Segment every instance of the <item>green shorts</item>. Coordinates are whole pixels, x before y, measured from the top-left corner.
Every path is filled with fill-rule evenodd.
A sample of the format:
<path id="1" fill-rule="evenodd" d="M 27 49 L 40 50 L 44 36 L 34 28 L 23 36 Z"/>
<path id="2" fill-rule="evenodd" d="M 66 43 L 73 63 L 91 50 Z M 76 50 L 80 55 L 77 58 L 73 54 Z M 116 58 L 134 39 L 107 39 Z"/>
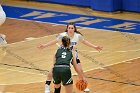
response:
<path id="1" fill-rule="evenodd" d="M 53 80 L 54 84 L 60 84 L 62 82 L 63 85 L 68 85 L 73 84 L 72 76 L 71 72 L 70 67 L 54 67 L 53 70 L 53 76 L 54 82 Z"/>

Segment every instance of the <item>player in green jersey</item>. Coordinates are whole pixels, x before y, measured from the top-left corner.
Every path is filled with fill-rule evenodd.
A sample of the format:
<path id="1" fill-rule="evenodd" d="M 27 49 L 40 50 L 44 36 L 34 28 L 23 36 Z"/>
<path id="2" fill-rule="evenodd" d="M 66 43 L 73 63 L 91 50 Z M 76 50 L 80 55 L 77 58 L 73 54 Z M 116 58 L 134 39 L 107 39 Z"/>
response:
<path id="1" fill-rule="evenodd" d="M 67 91 L 64 93 L 72 93 L 73 89 L 73 83 L 71 71 L 70 66 L 71 61 L 73 64 L 74 69 L 75 69 L 78 74 L 80 79 L 84 80 L 86 82 L 83 72 L 79 69 L 77 63 L 76 64 L 75 50 L 71 50 L 69 46 L 70 46 L 70 38 L 68 36 L 64 36 L 62 39 L 62 45 L 57 51 L 54 57 L 54 62 L 53 69 L 52 73 L 53 71 L 53 78 L 55 86 L 55 90 L 54 93 L 60 93 L 61 87 L 61 81 L 64 87 L 65 87 L 65 91 Z"/>

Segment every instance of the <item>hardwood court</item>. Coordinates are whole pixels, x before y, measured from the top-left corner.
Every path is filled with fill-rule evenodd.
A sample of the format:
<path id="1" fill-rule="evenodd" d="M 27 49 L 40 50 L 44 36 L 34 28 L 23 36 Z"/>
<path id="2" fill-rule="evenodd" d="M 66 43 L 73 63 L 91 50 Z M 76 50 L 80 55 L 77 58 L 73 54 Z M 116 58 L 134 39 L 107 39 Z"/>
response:
<path id="1" fill-rule="evenodd" d="M 44 43 L 56 38 L 56 34 L 65 30 L 65 25 L 57 25 L 46 23 L 39 23 L 31 21 L 26 21 L 14 19 L 7 18 L 5 24 L 0 28 L 0 32 L 6 34 L 8 43 L 10 43 L 6 47 L 2 48 L 1 47 L 1 51 L 6 53 L 0 57 L 0 92 L 3 93 L 44 93 L 44 83 L 46 79 L 47 72 L 50 68 L 52 61 L 52 57 L 54 53 L 57 48 L 57 45 L 40 50 L 35 47 L 40 43 Z M 87 78 L 91 92 L 89 93 L 139 93 L 140 91 L 140 67 L 139 69 L 140 61 L 140 35 L 136 34 L 132 34 L 131 36 L 136 38 L 136 40 L 131 39 L 126 36 L 130 34 L 126 33 L 114 32 L 105 30 L 97 29 L 93 29 L 78 27 L 78 28 L 85 38 L 86 39 L 94 44 L 99 45 L 104 47 L 103 51 L 100 53 L 80 43 L 79 43 L 78 47 L 79 51 L 79 56 L 81 60 L 83 69 Z M 88 12 L 90 16 L 93 14 L 100 16 L 116 18 L 120 15 L 119 18 L 124 19 L 136 20 L 140 20 L 138 16 L 139 14 L 136 15 L 132 13 L 116 14 L 111 14 L 95 12 L 95 13 L 91 12 L 91 10 L 69 6 L 66 6 L 74 11 L 66 11 L 68 12 L 79 13 L 83 14 Z M 6 0 L 5 4 L 10 4 L 19 6 L 19 5 L 31 7 L 42 8 L 42 9 L 46 7 L 45 4 L 41 4 L 37 3 L 36 6 L 31 6 L 33 3 L 19 2 L 11 2 Z M 60 5 L 55 5 L 55 10 L 57 6 L 58 11 L 65 11 L 67 10 L 62 10 L 64 6 Z M 53 10 L 52 4 L 47 4 L 47 9 Z M 74 93 L 83 93 L 79 92 L 74 86 Z M 74 76 L 73 77 L 75 82 L 77 80 L 77 76 Z M 51 89 L 52 93 L 53 93 L 53 84 L 51 84 Z M 24 38 L 28 38 L 33 37 L 29 40 Z M 130 15 L 136 16 L 132 18 Z M 74 70 L 73 73 L 75 75 Z M 64 91 L 61 92 L 64 93 Z"/>

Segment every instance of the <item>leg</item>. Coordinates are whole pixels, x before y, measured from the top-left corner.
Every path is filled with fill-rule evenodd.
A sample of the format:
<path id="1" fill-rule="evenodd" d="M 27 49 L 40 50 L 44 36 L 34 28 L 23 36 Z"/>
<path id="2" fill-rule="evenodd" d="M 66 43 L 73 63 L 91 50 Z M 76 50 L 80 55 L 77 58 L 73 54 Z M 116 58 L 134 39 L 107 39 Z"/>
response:
<path id="1" fill-rule="evenodd" d="M 62 82 L 65 88 L 65 90 L 66 92 L 64 93 L 72 93 L 73 89 L 73 81 L 71 72 L 70 68 L 63 68 L 64 71 L 62 75 Z"/>
<path id="2" fill-rule="evenodd" d="M 60 93 L 61 89 L 61 84 L 54 84 L 55 89 L 54 93 Z"/>
<path id="3" fill-rule="evenodd" d="M 48 74 L 45 86 L 45 93 L 50 93 L 50 86 L 52 78 L 52 69 L 51 69 Z"/>
<path id="4" fill-rule="evenodd" d="M 65 93 L 72 93 L 73 91 L 73 84 L 69 84 L 71 85 L 67 85 L 63 86 L 65 87 Z"/>
<path id="5" fill-rule="evenodd" d="M 47 85 L 50 85 L 51 81 L 53 77 L 52 76 L 52 69 L 51 69 L 48 74 L 46 82 Z"/>
<path id="6" fill-rule="evenodd" d="M 52 72 L 53 72 L 53 80 L 55 81 L 53 81 L 55 89 L 54 93 L 60 93 L 61 87 L 61 80 L 60 71 L 59 73 L 60 69 L 58 68 L 54 68 Z"/>

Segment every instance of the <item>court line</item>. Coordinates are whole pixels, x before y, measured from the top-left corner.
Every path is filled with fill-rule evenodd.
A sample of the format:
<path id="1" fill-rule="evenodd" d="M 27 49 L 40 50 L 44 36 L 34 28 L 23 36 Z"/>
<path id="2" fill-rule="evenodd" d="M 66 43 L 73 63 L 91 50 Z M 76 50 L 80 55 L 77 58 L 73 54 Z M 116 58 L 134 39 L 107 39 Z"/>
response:
<path id="1" fill-rule="evenodd" d="M 6 18 L 13 19 L 24 21 L 28 21 L 41 23 L 45 23 L 46 24 L 47 23 L 53 25 L 51 26 L 56 26 L 61 25 L 66 26 L 66 24 L 60 24 L 48 22 L 37 21 L 33 20 L 21 19 L 8 17 Z M 75 26 L 78 27 L 86 29 L 97 29 L 95 28 L 91 28 L 79 26 Z M 114 32 L 116 31 L 106 30 L 109 31 Z M 136 33 L 132 33 L 132 34 L 136 34 L 137 35 Z M 105 30 L 104 28 L 103 30 Z M 33 22 L 33 24 L 34 24 L 34 23 Z M 44 26 L 44 28 L 45 28 L 45 27 Z M 129 32 L 128 31 L 128 33 L 129 33 Z"/>
<path id="2" fill-rule="evenodd" d="M 42 39 L 40 38 L 45 38 L 57 35 L 58 34 L 52 34 L 54 35 L 49 35 L 37 38 L 31 39 L 33 40 Z M 22 41 L 16 42 L 8 44 L 6 44 L 6 45 L 10 45 L 20 43 L 31 41 L 32 40 L 24 40 Z M 5 46 L 5 45 L 4 45 L 4 46 Z"/>
<path id="3" fill-rule="evenodd" d="M 129 61 L 139 59 L 140 57 L 135 57 L 137 58 L 134 58 L 126 60 L 119 62 L 113 64 L 105 65 L 105 67 L 98 67 L 94 69 L 85 70 L 84 73 L 87 72 L 97 69 L 103 69 L 101 68 L 106 69 L 106 67 L 112 66 L 123 63 L 127 63 Z M 78 74 L 74 74 L 72 75 L 76 75 Z"/>
<path id="4" fill-rule="evenodd" d="M 40 71 L 40 72 L 42 71 L 46 72 L 44 71 L 48 72 L 50 71 L 46 70 L 45 70 L 37 68 L 26 67 L 17 65 L 6 64 L 4 63 L 0 63 L 0 65 L 8 66 L 9 67 L 13 67 L 25 69 L 33 70 Z"/>
<path id="5" fill-rule="evenodd" d="M 30 72 L 20 71 L 9 69 L 6 70 L 16 71 L 19 72 L 32 74 L 39 75 L 44 75 L 42 74 L 32 73 Z M 89 71 L 97 69 L 99 69 L 101 67 L 93 69 L 87 70 Z M 111 65 L 106 65 L 105 67 L 112 65 L 116 65 L 114 64 L 109 64 Z M 124 62 L 131 60 L 133 59 L 128 59 L 130 60 L 125 60 Z M 121 63 L 124 61 L 120 62 Z M 118 64 L 120 63 L 115 63 Z M 88 71 L 83 71 L 86 72 Z M 135 59 L 137 59 L 136 57 Z M 34 81 L 33 83 L 35 83 Z M 138 56 L 138 58 L 139 58 L 139 57 Z M 3 69 L 4 69 L 4 68 L 3 67 Z M 29 84 L 29 83 L 28 82 L 28 84 Z M 1 84 L 0 83 L 0 85 L 1 85 Z M 3 85 L 3 84 L 2 83 L 2 85 Z M 12 83 L 12 85 L 13 85 L 13 84 Z"/>
<path id="6" fill-rule="evenodd" d="M 101 51 L 101 53 L 103 52 L 133 52 L 140 51 L 140 49 L 135 49 L 137 50 L 133 50 L 121 51 Z M 83 50 L 79 50 L 78 48 L 78 51 L 82 51 L 85 52 L 83 51 L 88 52 L 99 52 L 100 53 L 99 51 L 93 51 Z"/>
<path id="7" fill-rule="evenodd" d="M 0 69 L 2 69 L 6 70 L 19 72 L 23 73 L 32 74 L 44 76 L 46 76 L 46 75 L 38 73 L 28 72 L 20 70 L 16 70 L 7 68 L 1 68 L 0 66 Z M 0 83 L 0 85 L 1 85 L 1 84 Z"/>
<path id="8" fill-rule="evenodd" d="M 21 19 L 8 17 L 6 18 L 19 20 L 25 21 L 29 21 L 41 23 L 46 23 L 54 25 L 62 25 L 66 26 L 66 24 L 60 24 L 48 22 L 37 21 L 33 20 Z M 111 32 L 116 32 L 125 33 L 120 31 L 111 30 L 101 29 L 97 29 L 99 30 Z M 98 28 L 92 28 L 79 26 L 75 26 L 78 27 L 80 27 L 86 29 L 93 29 L 91 30 L 96 29 Z M 139 34 L 133 33 L 125 32 L 126 33 L 138 35 Z M 81 31 L 82 31 L 82 30 L 81 29 Z"/>
<path id="9" fill-rule="evenodd" d="M 19 20 L 26 21 L 28 21 L 41 23 L 45 23 L 52 24 L 52 26 L 55 25 L 62 25 L 67 26 L 63 24 L 59 24 L 47 22 L 37 21 L 24 19 L 12 18 L 8 17 L 6 18 Z M 92 28 L 86 27 L 78 26 L 76 27 L 81 27 L 80 31 L 81 30 L 82 31 L 84 29 L 92 29 L 92 30 L 97 28 Z M 56 35 L 58 34 L 51 34 L 53 35 L 42 36 L 44 37 L 34 38 L 37 39 L 43 38 Z M 116 33 L 114 32 L 120 32 L 118 31 L 114 31 L 102 29 L 97 29 L 100 30 Z M 17 42 L 13 43 L 9 43 L 12 44 L 18 43 L 21 42 L 26 42 L 26 40 Z M 134 34 L 137 35 L 139 34 L 133 33 L 126 32 L 126 33 L 130 34 Z M 122 33 L 121 31 L 120 33 Z M 8 43 L 7 45 L 9 45 Z M 34 23 L 33 22 L 33 24 L 34 24 Z M 27 41 L 28 41 L 28 40 L 27 39 Z"/>
<path id="10" fill-rule="evenodd" d="M 32 72 L 19 71 L 19 72 L 32 74 L 41 75 L 43 74 L 30 73 Z M 51 36 L 57 35 L 55 33 L 54 35 L 44 36 L 45 37 L 36 38 L 34 39 L 38 39 Z M 95 70 L 95 69 L 91 69 L 89 70 L 88 71 Z M 115 64 L 112 64 L 108 65 L 108 66 L 112 65 L 116 65 Z M 132 51 L 138 51 L 136 50 L 129 50 Z M 97 51 L 91 51 L 92 52 L 99 52 Z M 97 68 L 96 69 L 100 69 L 99 68 L 101 69 L 101 67 Z M 14 71 L 11 69 L 7 69 L 12 71 Z M 86 50 L 80 50 L 83 51 L 88 51 Z M 120 63 L 115 63 L 118 64 L 123 62 L 118 62 Z M 22 41 L 20 42 L 24 42 L 26 41 Z M 17 70 L 13 70 L 15 71 L 17 71 Z M 138 58 L 133 58 L 136 59 Z M 129 60 L 125 60 L 128 61 L 129 61 Z M 87 72 L 87 71 L 83 71 L 86 72 Z M 17 41 L 16 43 L 18 43 Z M 14 42 L 13 44 L 15 44 Z M 106 50 L 105 52 L 107 52 Z M 129 59 L 131 60 L 133 59 Z M 122 52 L 122 51 L 121 50 L 121 52 Z M 124 52 L 124 51 L 123 50 L 123 52 Z M 125 50 L 125 52 L 126 52 L 126 51 Z M 124 60 L 124 62 L 125 62 L 125 61 Z M 3 69 L 4 69 L 4 68 L 3 67 Z M 90 51 L 89 51 L 89 52 L 90 52 Z M 106 67 L 107 67 L 107 66 L 106 66 Z"/>
<path id="11" fill-rule="evenodd" d="M 49 36 L 53 36 L 57 34 L 49 35 Z M 24 73 L 26 73 L 25 71 L 19 71 Z M 48 36 L 41 37 L 41 38 L 48 37 Z M 32 73 L 33 74 L 39 75 L 40 74 Z M 40 39 L 40 38 L 35 38 L 35 39 Z M 32 21 L 32 20 L 28 20 L 28 21 Z M 114 32 L 114 31 L 111 31 L 111 32 Z M 34 22 L 36 22 L 35 20 Z M 47 23 L 46 21 L 45 23 Z M 51 24 L 53 24 L 52 22 Z M 134 35 L 135 33 L 133 33 Z M 21 41 L 22 43 L 23 41 Z M 18 43 L 17 41 L 16 43 Z M 12 44 L 14 44 L 13 42 Z M 85 51 L 84 49 L 83 51 Z M 91 52 L 93 52 L 92 50 Z M 120 63 L 122 63 L 121 61 Z M 113 63 L 112 65 L 114 65 Z M 40 75 L 42 75 L 41 73 Z M 93 28 L 90 28 L 93 29 Z M 118 32 L 118 31 L 115 31 Z M 132 59 L 129 59 L 132 60 Z M 17 71 L 17 70 L 14 70 Z M 62 25 L 62 24 L 61 24 Z M 89 28 L 88 28 L 89 29 Z M 104 30 L 104 29 L 103 30 Z M 110 30 L 109 30 L 110 31 Z M 132 33 L 131 33 L 132 34 Z M 25 42 L 25 41 L 24 41 Z M 98 52 L 98 51 L 97 52 Z M 124 52 L 124 51 L 123 51 Z M 135 58 L 134 59 L 135 59 Z M 118 64 L 118 63 L 117 63 Z M 11 70 L 11 69 L 10 69 Z M 90 70 L 91 71 L 91 70 Z M 84 71 L 85 72 L 85 71 Z M 28 72 L 29 73 L 29 72 Z M 29 83 L 28 83 L 29 84 Z M 1 85 L 1 84 L 0 85 Z M 12 85 L 13 85 L 13 84 Z"/>
<path id="12" fill-rule="evenodd" d="M 24 73 L 32 74 L 41 76 L 45 76 L 46 78 L 46 75 L 42 74 L 35 73 L 23 71 L 10 69 L 2 68 L 0 68 L 1 69 L 3 69 L 13 71 Z M 125 60 L 121 62 L 116 63 L 108 65 L 107 65 L 103 68 L 107 68 L 106 67 L 115 65 L 126 62 L 127 64 L 127 61 L 136 60 L 134 59 L 139 59 L 140 57 L 136 57 L 138 58 L 128 59 L 130 60 Z M 36 83 L 45 82 L 45 80 L 41 80 L 43 81 L 30 82 L 26 83 L 21 83 L 7 84 L 0 84 L 1 85 L 9 85 L 22 84 L 27 84 Z M 88 72 L 93 70 L 100 69 L 100 67 L 92 69 L 88 70 L 85 70 L 84 73 Z M 78 74 L 74 74 L 72 75 L 76 75 Z"/>
<path id="13" fill-rule="evenodd" d="M 136 86 L 140 86 L 140 84 L 132 83 L 119 81 L 113 80 L 109 79 L 111 80 L 107 79 L 99 78 L 90 77 L 86 77 L 86 78 L 90 78 L 96 80 L 100 80 L 110 82 L 119 83 L 123 84 Z"/>

